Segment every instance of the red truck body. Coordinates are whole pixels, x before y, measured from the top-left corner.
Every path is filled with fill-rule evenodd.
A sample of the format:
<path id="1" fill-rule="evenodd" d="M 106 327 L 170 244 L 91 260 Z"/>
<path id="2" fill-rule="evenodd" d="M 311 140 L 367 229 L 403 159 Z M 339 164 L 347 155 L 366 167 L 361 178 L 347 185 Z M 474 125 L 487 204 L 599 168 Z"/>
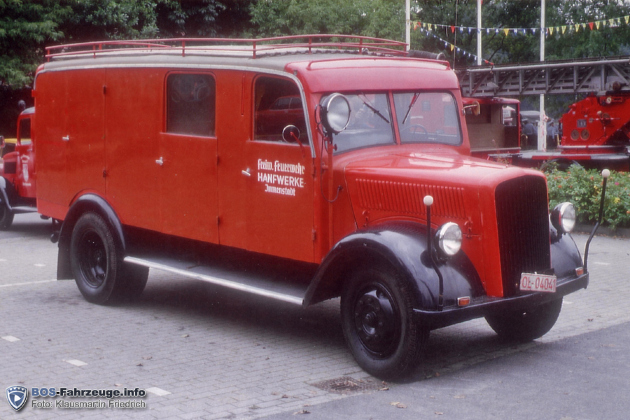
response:
<path id="1" fill-rule="evenodd" d="M 34 114 L 34 108 L 28 108 L 21 113 L 18 119 L 17 139 L 13 151 L 4 154 L 2 165 L 0 169 L 0 230 L 8 229 L 11 225 L 15 214 L 36 212 L 36 180 L 34 146 L 34 136 L 31 129 L 31 121 Z"/>
<path id="2" fill-rule="evenodd" d="M 58 279 L 74 278 L 85 298 L 99 304 L 142 293 L 149 268 L 166 270 L 215 284 L 295 304 L 308 305 L 340 295 L 344 335 L 356 360 L 367 371 L 382 378 L 402 377 L 419 358 L 430 330 L 484 315 L 499 334 L 527 340 L 541 336 L 553 325 L 560 311 L 562 296 L 589 284 L 580 254 L 564 225 L 549 222 L 546 182 L 542 173 L 472 158 L 458 80 L 446 62 L 408 57 L 397 42 L 368 38 L 307 36 L 302 44 L 293 37 L 261 41 L 192 40 L 103 43 L 54 47 L 38 70 L 34 88 L 37 166 L 37 211 L 63 223 L 54 240 L 59 242 Z M 554 289 L 527 289 L 519 283 L 527 272 Z M 288 99 L 295 107 L 285 112 L 272 105 Z"/>

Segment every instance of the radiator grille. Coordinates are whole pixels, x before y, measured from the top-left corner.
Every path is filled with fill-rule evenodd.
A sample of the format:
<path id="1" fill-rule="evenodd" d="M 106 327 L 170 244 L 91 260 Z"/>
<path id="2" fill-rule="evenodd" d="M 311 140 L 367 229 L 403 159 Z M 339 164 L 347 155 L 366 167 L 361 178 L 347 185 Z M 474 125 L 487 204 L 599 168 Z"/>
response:
<path id="1" fill-rule="evenodd" d="M 459 219 L 465 219 L 466 214 L 464 205 L 463 192 L 462 188 L 389 181 L 366 179 L 356 179 L 360 206 L 364 209 L 396 212 L 402 214 L 425 215 L 427 210 L 423 203 L 424 196 L 429 195 L 434 196 L 435 202 L 431 213 L 436 216 L 447 216 Z"/>
<path id="2" fill-rule="evenodd" d="M 503 287 L 504 296 L 512 296 L 517 293 L 521 272 L 542 272 L 551 268 L 546 184 L 543 178 L 532 176 L 527 176 L 504 182 L 496 188 L 495 197 L 497 217 Z"/>

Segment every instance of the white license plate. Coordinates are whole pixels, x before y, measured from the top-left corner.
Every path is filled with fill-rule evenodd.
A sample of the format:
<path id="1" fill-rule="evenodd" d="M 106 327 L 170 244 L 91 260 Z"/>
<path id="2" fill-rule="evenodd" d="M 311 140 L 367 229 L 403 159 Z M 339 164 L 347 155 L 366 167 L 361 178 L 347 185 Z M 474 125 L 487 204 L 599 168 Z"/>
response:
<path id="1" fill-rule="evenodd" d="M 552 292 L 556 292 L 556 287 L 557 277 L 553 275 L 534 274 L 528 273 L 522 273 L 520 281 L 520 290 L 525 291 Z"/>

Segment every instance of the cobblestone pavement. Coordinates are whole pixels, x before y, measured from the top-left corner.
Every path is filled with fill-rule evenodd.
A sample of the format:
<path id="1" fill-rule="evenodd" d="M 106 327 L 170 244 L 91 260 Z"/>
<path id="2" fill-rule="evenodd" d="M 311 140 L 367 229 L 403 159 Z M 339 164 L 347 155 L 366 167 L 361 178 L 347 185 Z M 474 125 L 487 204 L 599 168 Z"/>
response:
<path id="1" fill-rule="evenodd" d="M 16 414 L 1 396 L 0 418 L 118 418 L 124 415 L 135 418 L 215 419 L 220 418 L 240 419 L 259 418 L 282 412 L 299 412 L 309 406 L 376 390 L 383 385 L 358 368 L 345 346 L 340 326 L 338 300 L 329 301 L 304 310 L 295 306 L 226 291 L 205 283 L 152 271 L 146 290 L 139 302 L 115 306 L 92 305 L 83 299 L 73 281 L 55 281 L 57 248 L 48 240 L 49 225 L 33 216 L 17 216 L 11 231 L 0 234 L 0 389 L 11 386 L 98 389 L 140 388 L 147 390 L 146 409 L 38 409 L 28 406 Z M 596 236 L 592 243 L 590 259 L 591 283 L 589 288 L 566 297 L 560 318 L 553 330 L 537 342 L 550 342 L 630 321 L 630 240 Z M 411 379 L 417 381 L 451 372 L 536 345 L 531 343 L 518 346 L 501 343 L 483 320 L 476 320 L 433 332 L 425 361 Z M 574 237 L 582 250 L 587 236 L 580 234 Z"/>

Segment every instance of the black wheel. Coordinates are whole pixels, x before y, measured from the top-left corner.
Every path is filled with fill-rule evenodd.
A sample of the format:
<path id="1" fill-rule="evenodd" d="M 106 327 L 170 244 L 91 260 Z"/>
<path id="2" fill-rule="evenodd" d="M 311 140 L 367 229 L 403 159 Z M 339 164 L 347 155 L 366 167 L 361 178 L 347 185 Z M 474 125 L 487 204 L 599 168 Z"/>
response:
<path id="1" fill-rule="evenodd" d="M 85 299 L 93 303 L 101 304 L 110 303 L 125 298 L 133 298 L 140 295 L 147 281 L 148 269 L 124 264 L 122 252 L 117 245 L 112 231 L 105 221 L 98 215 L 94 213 L 86 213 L 79 218 L 73 230 L 70 247 L 71 266 L 78 287 Z"/>
<path id="2" fill-rule="evenodd" d="M 14 218 L 14 214 L 11 212 L 9 210 L 4 204 L 0 204 L 0 230 L 5 230 L 9 229 L 12 224 Z"/>
<path id="3" fill-rule="evenodd" d="M 429 336 L 429 331 L 418 324 L 413 315 L 411 293 L 403 282 L 388 270 L 377 268 L 367 268 L 356 272 L 344 286 L 341 301 L 342 326 L 346 341 L 357 363 L 367 372 L 380 379 L 396 379 L 410 373 L 419 361 Z"/>
<path id="4" fill-rule="evenodd" d="M 560 298 L 531 308 L 523 311 L 519 311 L 502 315 L 492 316 L 486 317 L 487 322 L 496 333 L 502 338 L 507 340 L 524 342 L 536 339 L 544 335 L 553 327 L 559 316 L 562 306 L 562 298 Z"/>

